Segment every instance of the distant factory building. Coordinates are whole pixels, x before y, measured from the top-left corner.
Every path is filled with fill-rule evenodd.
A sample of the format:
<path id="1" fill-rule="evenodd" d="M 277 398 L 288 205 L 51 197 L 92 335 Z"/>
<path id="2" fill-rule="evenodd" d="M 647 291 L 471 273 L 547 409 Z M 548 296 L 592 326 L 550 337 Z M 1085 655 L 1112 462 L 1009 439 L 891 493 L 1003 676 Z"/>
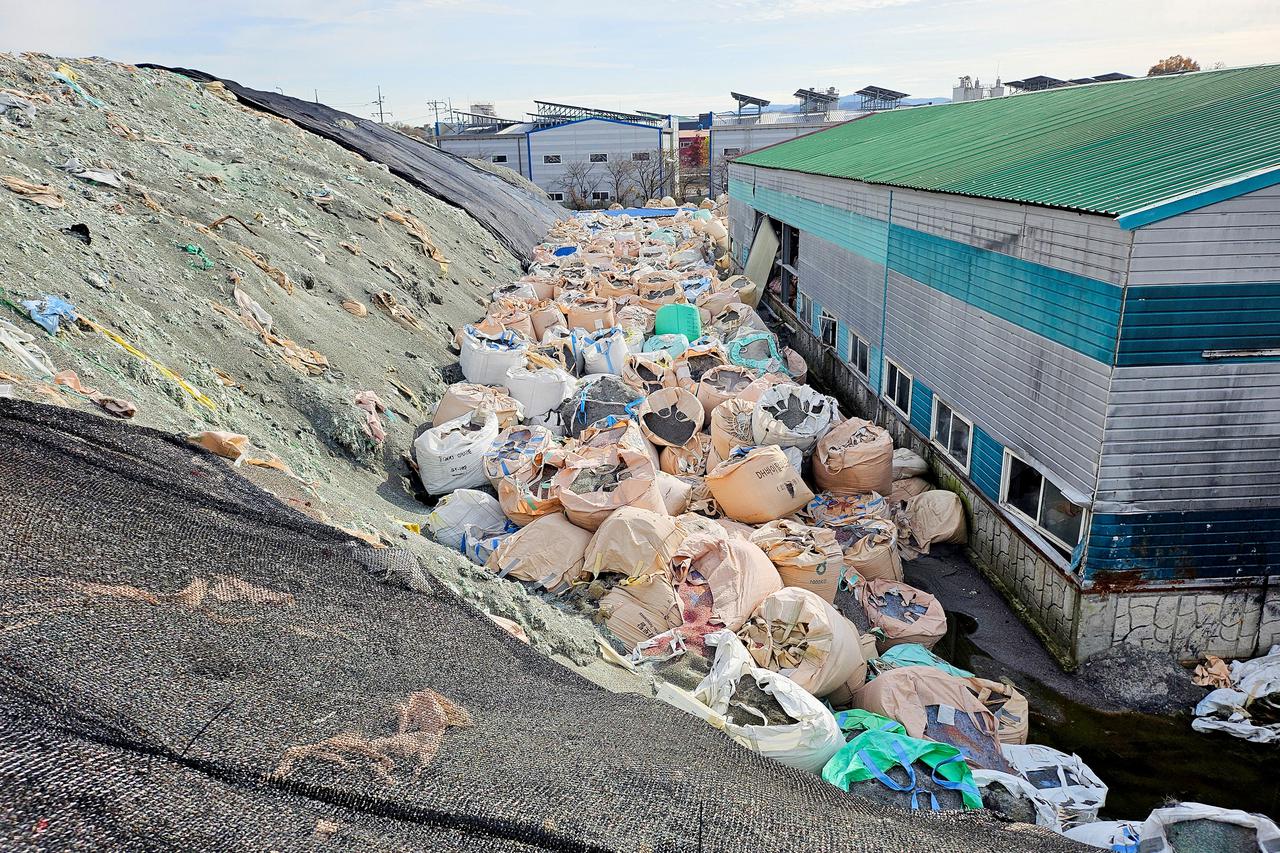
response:
<path id="1" fill-rule="evenodd" d="M 960 493 L 969 512 L 972 557 L 1064 658 L 1079 661 L 1122 642 L 1181 654 L 1252 658 L 1280 639 L 1280 64 L 1112 82 L 1044 86 L 1035 78 L 1015 84 L 1042 89 L 1029 94 L 878 113 L 739 157 L 728 168 L 734 262 L 771 271 L 781 288 L 777 309 L 797 329 L 796 342 L 811 370 L 928 458 L 939 482 Z"/>
<path id="2" fill-rule="evenodd" d="M 552 199 L 571 207 L 603 207 L 615 202 L 631 204 L 670 194 L 678 182 L 679 160 L 677 144 L 678 121 L 672 116 L 649 113 L 626 113 L 536 100 L 536 111 L 525 121 L 496 118 L 489 109 L 454 113 L 452 121 L 441 123 L 436 130 L 436 143 L 443 149 L 460 156 L 491 162 L 517 171 L 547 192 Z"/>

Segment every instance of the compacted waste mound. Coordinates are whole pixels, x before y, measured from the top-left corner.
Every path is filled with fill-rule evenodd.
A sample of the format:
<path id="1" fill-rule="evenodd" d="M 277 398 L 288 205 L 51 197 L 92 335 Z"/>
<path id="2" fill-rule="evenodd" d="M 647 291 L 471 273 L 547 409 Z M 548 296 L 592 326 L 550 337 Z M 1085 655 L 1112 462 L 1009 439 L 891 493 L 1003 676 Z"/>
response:
<path id="1" fill-rule="evenodd" d="M 759 757 L 687 714 L 645 698 L 607 693 L 517 641 L 427 576 L 407 550 L 372 547 L 288 508 L 244 479 L 224 461 L 178 437 L 91 415 L 22 401 L 0 400 L 0 784 L 9 795 L 0 814 L 0 847 L 7 849 L 177 849 L 722 850 L 1047 851 L 1076 848 L 1041 829 L 1002 826 L 977 813 L 908 814 L 852 797 L 818 778 Z"/>

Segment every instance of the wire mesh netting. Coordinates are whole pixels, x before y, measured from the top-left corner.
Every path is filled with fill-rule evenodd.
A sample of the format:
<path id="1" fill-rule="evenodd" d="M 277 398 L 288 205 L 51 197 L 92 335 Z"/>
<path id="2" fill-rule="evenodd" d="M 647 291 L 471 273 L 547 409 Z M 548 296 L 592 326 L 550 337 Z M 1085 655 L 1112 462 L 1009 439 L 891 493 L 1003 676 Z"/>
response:
<path id="1" fill-rule="evenodd" d="M 519 642 L 429 578 L 411 553 L 393 548 L 376 549 L 293 511 L 243 478 L 222 460 L 169 435 L 60 409 L 0 399 L 0 720 L 0 849 L 635 850 L 826 850 L 958 851 L 1075 849 L 1068 841 L 1028 827 L 1004 827 L 977 813 L 910 814 L 849 796 L 818 778 L 760 758 L 694 718 L 645 697 L 608 693 Z"/>

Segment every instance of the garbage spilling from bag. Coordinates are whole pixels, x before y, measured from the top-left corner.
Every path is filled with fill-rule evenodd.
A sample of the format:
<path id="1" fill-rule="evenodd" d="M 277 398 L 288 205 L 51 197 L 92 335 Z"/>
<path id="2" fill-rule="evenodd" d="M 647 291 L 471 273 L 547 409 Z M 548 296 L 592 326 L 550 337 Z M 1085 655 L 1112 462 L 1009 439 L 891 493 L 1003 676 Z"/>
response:
<path id="1" fill-rule="evenodd" d="M 1201 680 L 1207 686 L 1226 680 L 1228 685 L 1215 688 L 1195 706 L 1192 728 L 1200 732 L 1220 731 L 1239 738 L 1263 744 L 1280 743 L 1280 645 L 1274 645 L 1265 656 L 1246 661 L 1233 661 L 1229 667 L 1221 667 L 1223 662 L 1215 658 L 1209 663 L 1210 669 L 1218 673 L 1215 677 L 1202 675 Z"/>

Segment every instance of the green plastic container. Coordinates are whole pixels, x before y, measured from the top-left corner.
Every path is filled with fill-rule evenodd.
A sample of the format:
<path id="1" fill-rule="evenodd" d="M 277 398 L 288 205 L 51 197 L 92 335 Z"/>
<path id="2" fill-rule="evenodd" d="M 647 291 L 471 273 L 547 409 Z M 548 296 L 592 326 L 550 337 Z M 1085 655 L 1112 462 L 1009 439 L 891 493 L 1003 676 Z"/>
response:
<path id="1" fill-rule="evenodd" d="M 690 342 L 701 337 L 702 327 L 701 319 L 698 308 L 694 305 L 688 304 L 668 304 L 660 307 L 656 312 L 654 331 L 655 335 L 672 334 L 683 334 Z"/>

